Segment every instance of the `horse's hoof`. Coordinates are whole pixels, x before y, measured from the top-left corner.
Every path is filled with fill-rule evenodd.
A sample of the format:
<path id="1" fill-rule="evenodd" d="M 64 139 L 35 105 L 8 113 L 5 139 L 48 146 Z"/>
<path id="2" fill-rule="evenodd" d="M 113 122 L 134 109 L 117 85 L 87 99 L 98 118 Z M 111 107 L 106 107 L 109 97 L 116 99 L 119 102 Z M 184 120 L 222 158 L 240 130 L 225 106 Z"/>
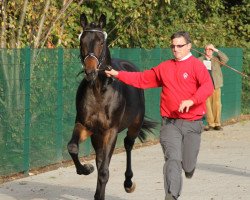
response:
<path id="1" fill-rule="evenodd" d="M 128 194 L 129 193 L 135 192 L 134 191 L 136 187 L 136 184 L 134 183 L 132 183 L 132 186 L 130 188 L 126 187 L 125 186 L 125 190 Z"/>
<path id="2" fill-rule="evenodd" d="M 85 165 L 81 165 L 81 167 L 77 169 L 77 174 L 82 175 L 87 175 L 91 174 L 94 170 L 94 166 L 91 164 L 83 164 Z"/>

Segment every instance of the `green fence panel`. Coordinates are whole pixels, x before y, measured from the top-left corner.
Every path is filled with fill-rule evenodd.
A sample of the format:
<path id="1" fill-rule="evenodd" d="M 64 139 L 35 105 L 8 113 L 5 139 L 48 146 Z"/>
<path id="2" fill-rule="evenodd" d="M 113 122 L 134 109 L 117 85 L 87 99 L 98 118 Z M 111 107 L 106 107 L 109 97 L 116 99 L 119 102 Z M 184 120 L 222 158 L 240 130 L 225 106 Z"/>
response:
<path id="1" fill-rule="evenodd" d="M 26 49 L 19 50 L 15 49 L 0 49 L 0 117 L 0 150 L 1 154 L 0 161 L 0 176 L 14 173 L 24 171 L 24 168 L 29 168 L 24 161 L 24 159 L 28 160 L 28 149 L 24 146 L 28 142 L 28 138 L 24 138 L 25 132 L 28 128 L 28 124 L 25 124 L 25 121 L 27 113 L 25 106 L 28 106 L 24 100 L 28 98 L 25 93 L 25 88 L 29 80 L 25 78 L 29 74 L 25 72 L 25 62 L 28 50 Z"/>
<path id="2" fill-rule="evenodd" d="M 222 69 L 224 80 L 224 85 L 222 88 L 222 121 L 232 118 L 236 116 L 239 116 L 241 112 L 241 103 L 242 83 L 242 79 L 241 75 L 228 68 L 225 65 Z M 238 48 L 220 48 L 220 50 L 224 52 L 229 58 L 227 65 L 239 71 L 242 71 L 243 61 L 243 54 L 242 49 Z"/>
<path id="3" fill-rule="evenodd" d="M 162 48 L 161 58 L 161 62 L 162 62 L 169 59 L 173 58 L 172 52 L 171 49 L 167 48 L 163 49 Z"/>
<path id="4" fill-rule="evenodd" d="M 161 88 L 152 88 L 154 89 L 149 89 L 145 90 L 145 99 L 146 115 L 153 119 L 155 121 L 160 122 L 160 97 Z M 153 67 L 158 65 L 160 60 L 162 59 L 162 49 L 158 48 L 154 48 L 156 49 L 147 50 L 145 49 L 141 51 L 141 55 L 142 59 L 141 65 L 138 67 L 142 70 L 150 69 Z"/>
<path id="5" fill-rule="evenodd" d="M 75 97 L 77 88 L 84 75 L 82 74 L 77 75 L 82 69 L 79 57 L 79 49 L 35 49 L 26 48 L 22 49 L 0 49 L 0 140 L 0 150 L 2 155 L 0 158 L 0 176 L 4 176 L 19 172 L 23 172 L 27 173 L 30 169 L 41 167 L 71 159 L 66 149 L 67 143 L 70 139 L 74 125 L 76 111 L 75 104 Z M 241 94 L 242 80 L 240 75 L 223 66 L 224 82 L 224 86 L 222 89 L 222 119 L 225 120 L 240 115 L 241 101 Z M 134 63 L 141 70 L 149 69 L 163 61 L 172 58 L 171 48 L 162 49 L 158 48 L 148 50 L 138 48 L 132 49 L 112 48 L 111 53 L 112 57 L 126 59 Z M 159 108 L 161 88 L 145 90 L 146 106 L 146 115 L 156 121 L 160 122 L 161 118 Z M 242 70 L 242 50 L 238 48 L 221 48 L 229 57 L 228 65 L 240 71 Z M 94 152 L 89 138 L 83 145 L 80 145 L 80 156 L 86 156 Z M 123 139 L 127 131 L 123 131 L 119 136 L 116 147 L 123 147 Z M 199 56 L 198 52 L 193 52 L 194 56 Z M 158 129 L 155 130 L 156 136 L 158 137 Z M 202 49 L 196 49 L 202 51 Z"/>
<path id="6" fill-rule="evenodd" d="M 121 58 L 127 60 L 128 60 L 137 66 L 140 66 L 141 62 L 141 49 L 139 48 L 135 48 L 133 49 L 119 49 L 120 53 L 119 54 L 119 58 Z"/>
<path id="7" fill-rule="evenodd" d="M 31 57 L 31 98 L 31 108 L 30 106 L 31 114 L 30 139 L 30 166 L 35 167 L 39 167 L 49 165 L 57 162 L 57 124 L 58 122 L 57 117 L 58 87 L 58 83 L 60 79 L 58 75 L 58 57 L 60 49 L 53 50 L 51 49 L 33 49 Z"/>
<path id="8" fill-rule="evenodd" d="M 120 53 L 120 48 L 112 48 L 111 50 L 110 48 L 110 53 L 113 59 L 114 58 L 121 58 Z"/>
<path id="9" fill-rule="evenodd" d="M 31 52 L 30 48 L 26 48 L 25 51 L 25 124 L 23 136 L 23 152 L 24 152 L 23 157 L 23 161 L 24 165 L 23 170 L 26 174 L 29 170 L 30 158 L 30 115 L 31 117 L 30 108 L 30 89 L 31 73 L 30 52 Z"/>
<path id="10" fill-rule="evenodd" d="M 63 139 L 63 120 L 62 122 L 63 114 L 63 70 L 64 62 L 63 53 L 63 49 L 59 47 L 58 51 L 57 70 L 57 97 L 56 122 L 56 141 L 57 157 L 56 159 L 58 162 L 62 160 Z"/>

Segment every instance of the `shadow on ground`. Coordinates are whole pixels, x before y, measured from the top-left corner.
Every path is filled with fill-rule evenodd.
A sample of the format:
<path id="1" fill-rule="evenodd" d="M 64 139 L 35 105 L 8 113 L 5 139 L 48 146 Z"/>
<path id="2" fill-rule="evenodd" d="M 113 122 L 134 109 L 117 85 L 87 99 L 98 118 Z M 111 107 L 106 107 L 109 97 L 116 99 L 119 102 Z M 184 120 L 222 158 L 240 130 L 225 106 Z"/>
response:
<path id="1" fill-rule="evenodd" d="M 250 171 L 246 169 L 238 168 L 230 166 L 223 165 L 202 163 L 198 163 L 197 165 L 197 169 L 202 170 L 214 172 L 222 174 L 226 174 L 245 177 L 250 177 Z"/>
<path id="2" fill-rule="evenodd" d="M 94 195 L 95 191 L 84 186 L 78 188 L 69 186 L 67 187 L 60 185 L 52 185 L 31 181 L 33 182 L 26 181 L 23 181 L 19 182 L 13 183 L 3 188 L 0 187 L 1 191 L 0 198 L 2 193 L 3 194 L 7 195 L 5 196 L 11 197 L 17 200 L 31 200 L 35 199 L 58 200 L 65 200 L 74 199 L 89 200 L 94 199 Z M 106 195 L 106 199 L 113 200 L 125 200 L 125 199 L 114 196 Z"/>

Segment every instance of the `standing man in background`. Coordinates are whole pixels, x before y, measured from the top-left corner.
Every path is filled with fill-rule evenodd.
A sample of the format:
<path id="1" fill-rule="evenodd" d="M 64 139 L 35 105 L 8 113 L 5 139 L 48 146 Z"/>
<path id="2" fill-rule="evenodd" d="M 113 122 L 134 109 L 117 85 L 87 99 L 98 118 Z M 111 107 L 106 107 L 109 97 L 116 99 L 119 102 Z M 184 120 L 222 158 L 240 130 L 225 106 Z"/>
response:
<path id="1" fill-rule="evenodd" d="M 203 129 L 203 125 L 202 118 L 206 111 L 205 100 L 213 93 L 213 84 L 210 76 L 206 68 L 203 63 L 192 55 L 190 51 L 192 46 L 189 34 L 181 31 L 176 33 L 171 36 L 171 47 L 174 59 L 165 61 L 150 69 L 142 72 L 131 72 L 111 70 L 104 72 L 110 77 L 112 76 L 125 83 L 135 87 L 144 89 L 149 88 L 162 87 L 161 95 L 160 110 L 162 118 L 162 124 L 160 132 L 160 141 L 164 156 L 165 162 L 163 170 L 165 193 L 165 200 L 176 200 L 180 195 L 182 184 L 182 170 L 184 170 L 186 178 L 191 178 L 194 173 L 197 161 L 197 157 L 200 149 L 201 133 Z"/>
<path id="2" fill-rule="evenodd" d="M 215 130 L 222 130 L 221 123 L 221 113 L 222 109 L 221 98 L 221 88 L 223 85 L 223 78 L 222 69 L 221 71 L 222 64 L 226 64 L 229 59 L 228 58 L 224 53 L 215 48 L 213 44 L 209 44 L 205 46 L 205 55 L 200 57 L 199 59 L 204 63 L 208 70 L 210 74 L 213 81 L 214 87 L 215 88 L 213 94 L 207 99 L 206 103 L 207 111 L 206 116 L 207 124 L 208 124 L 205 128 L 206 131 Z M 218 55 L 214 56 L 214 51 Z"/>

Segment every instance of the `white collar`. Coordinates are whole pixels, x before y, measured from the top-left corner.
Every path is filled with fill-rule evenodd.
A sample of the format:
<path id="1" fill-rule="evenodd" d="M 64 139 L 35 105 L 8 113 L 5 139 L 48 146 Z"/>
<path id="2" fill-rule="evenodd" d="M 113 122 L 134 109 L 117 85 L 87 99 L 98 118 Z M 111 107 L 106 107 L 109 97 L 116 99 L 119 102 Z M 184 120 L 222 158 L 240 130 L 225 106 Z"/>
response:
<path id="1" fill-rule="evenodd" d="M 183 61 L 187 59 L 192 56 L 192 55 L 191 51 L 189 54 L 184 57 L 180 60 L 177 61 Z"/>

